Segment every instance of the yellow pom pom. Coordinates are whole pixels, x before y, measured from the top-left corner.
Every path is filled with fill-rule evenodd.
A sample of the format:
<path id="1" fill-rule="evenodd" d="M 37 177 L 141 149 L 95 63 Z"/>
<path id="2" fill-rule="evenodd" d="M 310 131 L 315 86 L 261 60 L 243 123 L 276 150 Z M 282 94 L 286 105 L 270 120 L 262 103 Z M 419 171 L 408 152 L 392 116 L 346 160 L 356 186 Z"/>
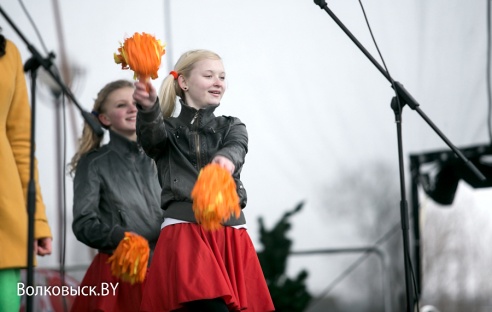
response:
<path id="1" fill-rule="evenodd" d="M 125 237 L 120 242 L 112 255 L 108 260 L 111 266 L 111 271 L 113 275 L 124 281 L 129 282 L 132 284 L 137 283 L 142 283 L 145 279 L 150 251 L 147 239 L 137 234 L 129 232 L 125 232 Z"/>
<path id="2" fill-rule="evenodd" d="M 240 215 L 239 198 L 237 194 L 235 182 L 230 173 L 225 169 L 216 164 L 209 164 L 201 170 L 191 194 L 193 201 L 193 209 L 197 222 L 203 226 L 207 230 L 216 230 L 222 227 L 222 223 L 228 220 L 233 214 L 237 219 Z"/>

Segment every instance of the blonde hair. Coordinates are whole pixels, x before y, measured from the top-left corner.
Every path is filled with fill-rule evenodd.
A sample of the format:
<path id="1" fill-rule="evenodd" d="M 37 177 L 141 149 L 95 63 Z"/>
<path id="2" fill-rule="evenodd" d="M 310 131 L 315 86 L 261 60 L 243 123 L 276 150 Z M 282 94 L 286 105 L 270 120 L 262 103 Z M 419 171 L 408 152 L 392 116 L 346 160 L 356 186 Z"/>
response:
<path id="1" fill-rule="evenodd" d="M 158 94 L 163 115 L 166 118 L 171 116 L 175 109 L 176 98 L 177 96 L 184 100 L 184 92 L 180 87 L 176 78 L 170 73 L 163 81 L 159 90 Z M 220 56 L 212 51 L 199 49 L 200 50 L 191 50 L 182 54 L 175 65 L 174 70 L 177 74 L 188 78 L 196 63 L 205 59 L 221 60 Z"/>
<path id="2" fill-rule="evenodd" d="M 98 136 L 86 122 L 84 122 L 83 132 L 79 142 L 78 150 L 74 155 L 69 165 L 70 169 L 70 174 L 73 174 L 82 155 L 100 147 L 103 137 L 104 136 Z M 115 91 L 126 87 L 134 88 L 133 82 L 126 80 L 116 80 L 105 85 L 98 93 L 93 106 L 92 112 L 99 121 L 98 115 L 106 112 L 105 103 L 110 94 Z M 103 124 L 102 126 L 106 128 Z"/>

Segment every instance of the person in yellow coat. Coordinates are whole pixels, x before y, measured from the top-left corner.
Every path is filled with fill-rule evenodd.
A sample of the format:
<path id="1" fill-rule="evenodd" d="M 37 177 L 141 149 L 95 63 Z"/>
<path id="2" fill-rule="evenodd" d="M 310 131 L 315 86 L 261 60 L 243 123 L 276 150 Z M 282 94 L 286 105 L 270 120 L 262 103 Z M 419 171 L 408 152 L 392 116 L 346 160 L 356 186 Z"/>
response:
<path id="1" fill-rule="evenodd" d="M 20 269 L 27 267 L 27 247 L 28 225 L 27 202 L 27 189 L 30 173 L 30 140 L 31 114 L 26 83 L 20 54 L 16 46 L 2 35 L 0 27 L 0 185 L 0 312 L 19 311 L 20 303 L 20 298 L 17 294 L 17 284 L 20 280 Z M 47 219 L 38 181 L 37 169 L 35 173 L 36 189 L 36 203 L 34 243 L 35 253 L 40 256 L 51 254 L 51 233 Z"/>

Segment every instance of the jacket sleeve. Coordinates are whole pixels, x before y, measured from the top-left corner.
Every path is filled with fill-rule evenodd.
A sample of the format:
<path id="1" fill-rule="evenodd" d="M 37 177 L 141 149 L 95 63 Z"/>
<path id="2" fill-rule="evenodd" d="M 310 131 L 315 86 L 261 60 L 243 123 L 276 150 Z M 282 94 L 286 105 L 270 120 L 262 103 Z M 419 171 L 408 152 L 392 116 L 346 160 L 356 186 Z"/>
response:
<path id="1" fill-rule="evenodd" d="M 156 160 L 162 152 L 167 141 L 167 133 L 164 122 L 164 119 L 159 106 L 159 102 L 158 99 L 150 111 L 143 111 L 137 104 L 138 109 L 136 126 L 137 134 L 137 139 L 141 146 L 148 156 Z"/>
<path id="2" fill-rule="evenodd" d="M 73 215 L 72 230 L 79 241 L 93 248 L 104 250 L 111 250 L 116 248 L 118 244 L 124 236 L 125 229 L 118 224 L 111 225 L 106 224 L 100 216 L 101 214 L 99 206 L 100 199 L 101 181 L 96 167 L 88 157 L 82 157 L 78 163 L 74 179 L 74 194 Z"/>
<path id="3" fill-rule="evenodd" d="M 232 118 L 230 126 L 224 138 L 222 147 L 218 150 L 214 156 L 220 155 L 228 158 L 234 163 L 235 167 L 235 173 L 239 173 L 245 161 L 245 157 L 248 151 L 248 135 L 245 124 L 241 122 L 238 118 Z"/>
<path id="4" fill-rule="evenodd" d="M 15 88 L 12 100 L 11 108 L 7 117 L 6 130 L 7 136 L 12 149 L 21 181 L 24 195 L 27 203 L 27 192 L 30 175 L 30 146 L 31 112 L 29 104 L 26 81 L 25 80 L 21 58 L 17 49 L 11 41 L 6 41 L 10 48 L 7 53 L 9 57 L 13 57 L 16 67 Z M 35 230 L 34 237 L 37 239 L 47 237 L 51 237 L 51 233 L 46 214 L 46 209 L 43 200 L 40 187 L 37 166 L 37 160 L 34 158 L 34 177 L 36 196 L 35 217 L 34 215 L 35 225 Z"/>

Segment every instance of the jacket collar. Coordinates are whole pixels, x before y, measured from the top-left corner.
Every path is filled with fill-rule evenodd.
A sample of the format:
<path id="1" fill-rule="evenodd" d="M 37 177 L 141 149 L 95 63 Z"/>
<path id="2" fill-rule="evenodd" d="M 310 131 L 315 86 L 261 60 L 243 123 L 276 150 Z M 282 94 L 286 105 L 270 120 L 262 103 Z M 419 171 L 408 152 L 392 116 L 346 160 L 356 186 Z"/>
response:
<path id="1" fill-rule="evenodd" d="M 187 105 L 184 101 L 180 100 L 181 106 L 181 110 L 178 118 L 187 124 L 194 124 L 198 118 L 200 125 L 205 125 L 210 121 L 215 118 L 214 111 L 220 105 L 211 105 L 205 108 L 198 110 Z"/>
<path id="2" fill-rule="evenodd" d="M 120 153 L 136 152 L 140 152 L 140 148 L 137 142 L 128 139 L 110 130 L 109 129 L 110 138 L 110 142 L 109 140 L 108 147 L 109 147 L 116 151 Z"/>

